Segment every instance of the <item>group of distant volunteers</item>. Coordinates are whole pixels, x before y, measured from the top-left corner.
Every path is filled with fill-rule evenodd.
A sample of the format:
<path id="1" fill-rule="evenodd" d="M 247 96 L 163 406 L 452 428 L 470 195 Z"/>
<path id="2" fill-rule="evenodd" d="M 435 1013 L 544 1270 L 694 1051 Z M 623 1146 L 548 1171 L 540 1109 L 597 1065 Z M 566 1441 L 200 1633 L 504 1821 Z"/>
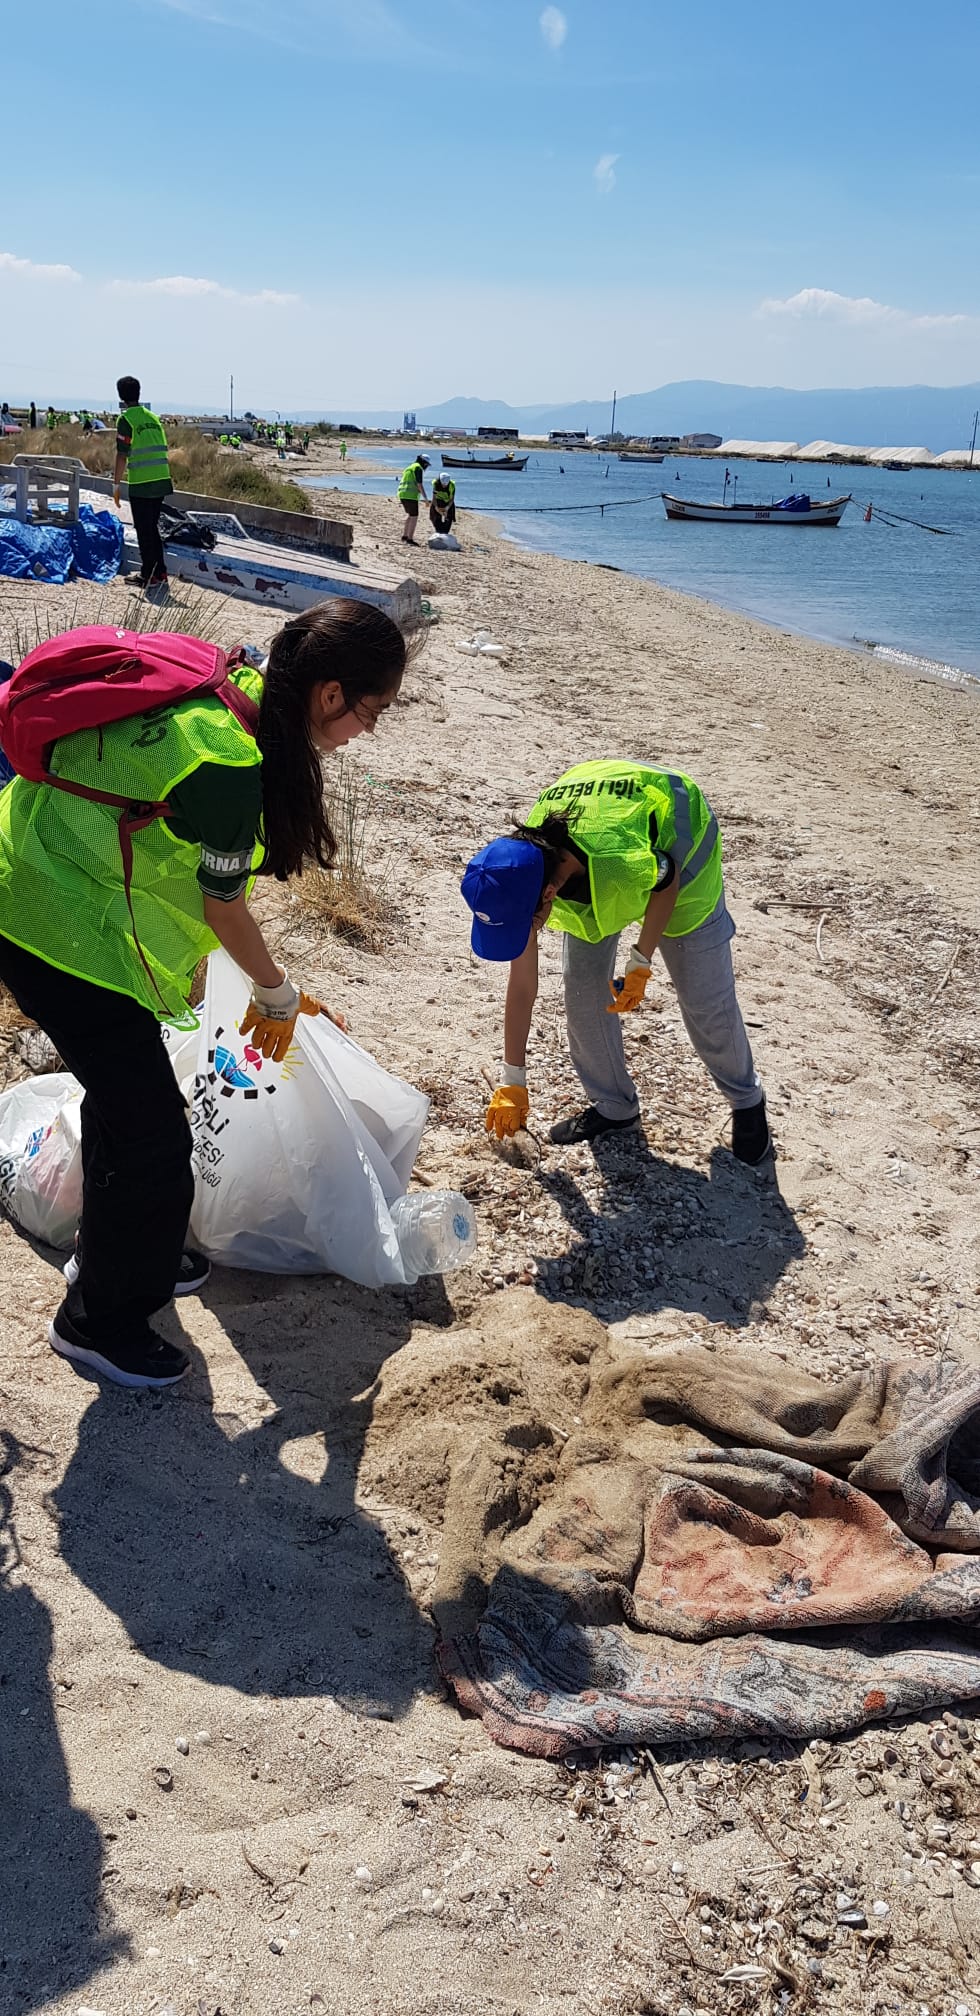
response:
<path id="1" fill-rule="evenodd" d="M 274 957 L 249 902 L 255 881 L 332 869 L 338 846 L 324 799 L 323 762 L 378 728 L 395 706 L 414 647 L 393 620 L 372 604 L 338 597 L 290 619 L 273 639 L 264 667 L 179 632 L 128 632 L 100 626 L 60 634 L 0 673 L 0 745 L 16 773 L 0 794 L 0 980 L 82 1084 L 83 1199 L 78 1235 L 48 1339 L 62 1357 L 123 1387 L 168 1388 L 188 1372 L 189 1356 L 152 1326 L 157 1311 L 206 1285 L 210 1262 L 186 1244 L 194 1187 L 191 1127 L 162 1030 L 188 1020 L 193 975 L 203 956 L 222 946 L 252 983 L 240 1033 L 266 1060 L 286 1059 L 300 1015 L 345 1022 Z M 624 1053 L 623 1019 L 640 1012 L 659 952 L 692 1043 L 731 1112 L 731 1152 L 742 1164 L 760 1165 L 772 1151 L 765 1101 L 736 997 L 718 822 L 694 779 L 626 749 L 545 780 L 522 822 L 475 853 L 461 879 L 461 908 L 477 958 L 507 968 L 501 1057 L 484 1127 L 501 1142 L 529 1125 L 528 1054 L 543 928 L 561 933 L 567 1045 L 587 1102 L 550 1128 L 555 1145 L 590 1144 L 640 1127 L 640 1102 Z M 159 581 L 159 559 L 146 534 L 167 481 L 163 430 L 131 378 L 120 379 L 116 484 L 127 469 L 148 588 Z"/>

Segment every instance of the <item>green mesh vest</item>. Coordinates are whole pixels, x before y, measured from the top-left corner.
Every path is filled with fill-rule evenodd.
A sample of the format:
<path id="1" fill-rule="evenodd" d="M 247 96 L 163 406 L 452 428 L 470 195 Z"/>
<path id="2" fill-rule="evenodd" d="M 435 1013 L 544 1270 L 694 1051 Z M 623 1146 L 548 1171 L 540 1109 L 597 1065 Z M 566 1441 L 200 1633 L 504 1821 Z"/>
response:
<path id="1" fill-rule="evenodd" d="M 417 461 L 403 470 L 398 487 L 398 498 L 404 501 L 418 501 L 420 494 L 420 481 L 425 479 Z"/>
<path id="2" fill-rule="evenodd" d="M 0 795 L 0 933 L 67 973 L 136 999 L 159 1019 L 189 1028 L 197 1025 L 187 1003 L 194 969 L 218 942 L 205 923 L 199 883 L 200 844 L 176 839 L 162 818 L 134 835 L 131 897 L 140 946 L 160 993 L 156 993 L 136 950 L 126 898 L 116 810 L 16 777 Z M 203 762 L 246 768 L 262 761 L 257 744 L 218 698 L 209 696 L 64 738 L 55 745 L 52 768 L 63 777 L 130 798 L 135 805 L 159 802 Z M 231 676 L 256 701 L 261 697 L 261 676 L 243 667 Z"/>
<path id="3" fill-rule="evenodd" d="M 124 409 L 120 417 L 130 425 L 132 441 L 126 464 L 126 478 L 131 490 L 138 490 L 145 485 L 161 483 L 170 479 L 167 439 L 164 428 L 158 416 L 140 404 L 134 404 Z"/>
<path id="4" fill-rule="evenodd" d="M 550 927 L 596 943 L 641 920 L 658 876 L 655 853 L 670 855 L 680 872 L 680 890 L 665 936 L 680 937 L 693 931 L 710 916 L 722 895 L 722 848 L 717 823 L 698 786 L 686 775 L 613 760 L 580 764 L 569 770 L 542 794 L 525 822 L 532 828 L 554 814 L 566 820 L 572 839 L 587 857 L 591 899 L 589 905 L 556 898 L 549 921 Z"/>

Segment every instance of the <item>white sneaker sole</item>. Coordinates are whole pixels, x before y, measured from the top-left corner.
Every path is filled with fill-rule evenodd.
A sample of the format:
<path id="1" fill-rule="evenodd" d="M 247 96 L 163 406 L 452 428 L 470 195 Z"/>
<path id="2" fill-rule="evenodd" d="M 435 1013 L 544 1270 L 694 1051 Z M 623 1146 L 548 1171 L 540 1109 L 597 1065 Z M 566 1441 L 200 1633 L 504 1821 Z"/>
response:
<path id="1" fill-rule="evenodd" d="M 205 1272 L 188 1283 L 181 1282 L 174 1288 L 172 1300 L 198 1293 L 210 1278 L 211 1268 L 209 1263 Z M 78 1281 L 80 1270 L 76 1255 L 72 1253 L 63 1267 L 63 1275 L 68 1286 L 73 1286 Z"/>
<path id="2" fill-rule="evenodd" d="M 128 1388 L 157 1390 L 174 1385 L 186 1376 L 189 1364 L 172 1376 L 160 1377 L 128 1372 L 114 1364 L 93 1348 L 76 1346 L 60 1336 L 53 1320 L 49 1326 L 49 1342 L 58 1355 L 93 1370 L 117 1385 Z"/>

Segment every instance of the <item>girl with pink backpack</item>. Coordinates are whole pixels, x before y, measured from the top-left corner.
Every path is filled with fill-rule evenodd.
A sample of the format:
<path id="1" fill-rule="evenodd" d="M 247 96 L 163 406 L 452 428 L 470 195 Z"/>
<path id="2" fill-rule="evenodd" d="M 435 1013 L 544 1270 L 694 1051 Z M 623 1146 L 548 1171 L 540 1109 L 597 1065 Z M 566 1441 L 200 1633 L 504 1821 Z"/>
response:
<path id="1" fill-rule="evenodd" d="M 183 1249 L 194 1190 L 188 1117 L 161 1033 L 162 1022 L 193 1027 L 189 987 L 200 959 L 221 944 L 252 982 L 251 1004 L 240 1029 L 265 1057 L 284 1058 L 299 1014 L 339 1016 L 300 990 L 272 957 L 247 901 L 256 874 L 284 881 L 308 864 L 330 868 L 337 848 L 323 800 L 321 758 L 373 729 L 397 696 L 406 663 L 406 641 L 395 623 L 371 605 L 338 598 L 294 618 L 275 636 L 263 675 L 199 639 L 168 633 L 131 633 L 103 625 L 69 633 L 29 652 L 0 694 L 0 745 L 16 775 L 0 792 L 0 979 L 82 1084 L 83 1208 L 77 1248 L 66 1266 L 67 1293 L 49 1328 L 50 1343 L 59 1354 L 125 1387 L 168 1387 L 187 1373 L 188 1355 L 153 1331 L 148 1319 L 177 1295 L 197 1292 L 210 1272 L 205 1257 Z"/>

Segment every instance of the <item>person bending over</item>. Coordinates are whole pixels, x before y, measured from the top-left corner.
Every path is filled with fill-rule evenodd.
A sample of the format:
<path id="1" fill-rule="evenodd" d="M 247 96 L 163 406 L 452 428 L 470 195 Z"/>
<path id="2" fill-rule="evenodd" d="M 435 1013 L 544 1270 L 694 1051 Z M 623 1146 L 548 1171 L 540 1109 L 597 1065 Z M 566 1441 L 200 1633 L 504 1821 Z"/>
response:
<path id="1" fill-rule="evenodd" d="M 252 982 L 251 1004 L 240 1028 L 268 1058 L 285 1056 L 299 1014 L 331 1013 L 299 989 L 272 956 L 247 901 L 255 873 L 284 881 L 308 864 L 329 869 L 338 850 L 324 803 L 321 758 L 374 728 L 399 691 L 406 659 L 404 635 L 388 617 L 369 604 L 338 598 L 294 618 L 274 637 L 264 674 L 239 666 L 229 675 L 259 706 L 254 736 L 214 693 L 63 737 L 54 743 L 50 766 L 65 781 L 118 794 L 136 805 L 166 804 L 166 814 L 132 834 L 132 867 L 126 882 L 115 808 L 18 776 L 0 792 L 0 976 L 26 1016 L 41 1026 L 86 1092 L 81 1109 L 83 1196 L 79 1241 L 65 1271 L 69 1289 L 48 1331 L 53 1350 L 125 1387 L 166 1387 L 185 1375 L 190 1360 L 151 1327 L 148 1319 L 177 1293 L 195 1292 L 210 1272 L 204 1256 L 183 1250 L 194 1190 L 188 1117 L 161 1033 L 161 1021 L 186 1021 L 193 974 L 201 958 L 221 944 Z"/>
<path id="2" fill-rule="evenodd" d="M 734 929 L 723 889 L 721 840 L 716 820 L 699 787 L 685 773 L 615 759 L 578 764 L 547 788 L 515 835 L 496 839 L 470 860 L 460 886 L 473 916 L 471 947 L 481 959 L 510 962 L 504 1017 L 504 1063 L 486 1118 L 487 1130 L 502 1139 L 519 1131 L 527 1121 L 526 1047 L 538 985 L 538 933 L 544 925 L 562 932 L 565 1011 L 570 1055 L 589 1102 L 583 1111 L 551 1128 L 551 1139 L 560 1144 L 593 1141 L 602 1134 L 633 1128 L 640 1118 L 637 1091 L 625 1063 L 621 1018 L 640 1009 L 658 950 L 672 980 L 689 1038 L 733 1113 L 731 1151 L 742 1162 L 756 1166 L 772 1151 L 764 1097 L 735 993 L 731 948 Z M 622 979 L 614 978 L 621 933 L 635 930 Z"/>

